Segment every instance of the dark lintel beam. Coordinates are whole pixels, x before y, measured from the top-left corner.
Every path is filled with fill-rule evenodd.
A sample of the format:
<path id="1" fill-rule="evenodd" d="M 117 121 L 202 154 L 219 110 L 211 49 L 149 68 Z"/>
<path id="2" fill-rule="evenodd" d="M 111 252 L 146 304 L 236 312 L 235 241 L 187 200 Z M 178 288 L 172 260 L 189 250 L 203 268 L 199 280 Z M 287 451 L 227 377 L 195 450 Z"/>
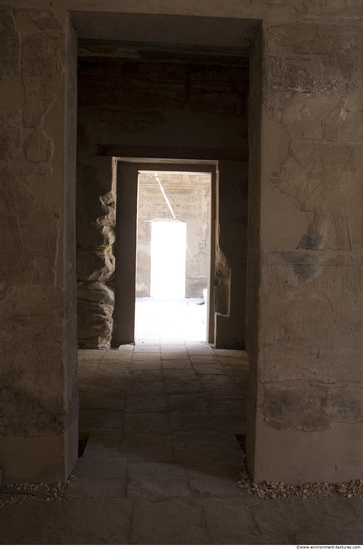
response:
<path id="1" fill-rule="evenodd" d="M 148 146 L 118 145 L 96 145 L 96 156 L 103 156 L 121 157 L 132 158 L 150 158 L 169 159 L 218 160 L 241 161 L 248 161 L 248 150 L 244 149 L 222 149 L 200 148 L 182 148 L 170 147 Z"/>

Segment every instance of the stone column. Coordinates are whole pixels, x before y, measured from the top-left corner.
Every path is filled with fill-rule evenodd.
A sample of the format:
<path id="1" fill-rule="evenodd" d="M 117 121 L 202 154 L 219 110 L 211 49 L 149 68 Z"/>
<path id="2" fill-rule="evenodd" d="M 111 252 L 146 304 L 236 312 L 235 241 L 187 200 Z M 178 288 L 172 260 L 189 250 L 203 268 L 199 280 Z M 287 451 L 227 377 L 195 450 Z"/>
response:
<path id="1" fill-rule="evenodd" d="M 214 344 L 216 348 L 237 349 L 245 349 L 246 284 L 247 240 L 247 204 L 248 176 L 247 163 L 235 161 L 219 161 L 218 166 L 219 172 L 216 203 L 217 217 L 215 269 L 215 328 Z"/>
<path id="2" fill-rule="evenodd" d="M 27 3 L 16 2 L 16 8 L 6 7 L 0 8 L 0 95 L 1 101 L 0 124 L 0 309 L 1 313 L 0 328 L 0 466 L 3 482 L 57 482 L 66 480 L 77 458 L 78 436 L 75 254 L 75 139 L 76 115 L 76 67 L 77 39 L 64 10 L 56 5 L 55 10 L 29 8 Z"/>
<path id="3" fill-rule="evenodd" d="M 248 340 L 252 371 L 248 426 L 248 463 L 256 482 L 266 480 L 300 484 L 317 481 L 339 482 L 362 477 L 363 397 L 362 361 L 363 348 L 362 241 L 363 122 L 362 117 L 362 29 L 354 26 L 311 23 L 271 27 L 253 48 L 251 75 L 252 87 L 250 110 L 251 171 L 250 186 L 250 222 Z"/>

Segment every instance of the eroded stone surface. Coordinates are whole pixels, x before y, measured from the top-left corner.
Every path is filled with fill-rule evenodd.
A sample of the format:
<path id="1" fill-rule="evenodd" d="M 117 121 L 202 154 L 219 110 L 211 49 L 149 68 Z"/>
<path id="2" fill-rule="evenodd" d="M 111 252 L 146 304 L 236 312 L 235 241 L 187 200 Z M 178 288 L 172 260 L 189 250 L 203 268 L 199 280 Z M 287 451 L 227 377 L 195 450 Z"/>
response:
<path id="1" fill-rule="evenodd" d="M 17 29 L 11 10 L 0 6 L 0 48 L 1 52 L 0 61 L 0 80 L 5 81 L 14 80 L 20 73 L 20 64 L 21 48 L 20 35 Z"/>
<path id="2" fill-rule="evenodd" d="M 294 92 L 314 94 L 333 94 L 339 91 L 344 93 L 356 89 L 362 78 L 362 72 L 360 60 L 362 41 L 361 34 L 357 31 L 336 26 L 330 26 L 324 29 L 320 27 L 318 33 L 315 25 L 303 26 L 290 25 L 285 28 L 275 28 L 269 36 L 269 44 L 270 54 L 266 61 L 266 67 L 264 89 L 265 98 L 270 105 L 281 96 L 288 100 Z"/>
<path id="3" fill-rule="evenodd" d="M 40 30 L 62 30 L 62 24 L 54 14 L 53 10 L 45 9 L 29 9 L 29 14 L 31 18 L 36 24 Z"/>
<path id="4" fill-rule="evenodd" d="M 22 78 L 25 89 L 25 105 L 23 115 L 23 125 L 28 128 L 32 127 L 36 128 L 40 126 L 45 115 L 53 104 L 58 94 L 62 80 L 62 59 L 63 37 L 62 33 L 57 31 L 48 31 L 29 36 L 23 40 L 22 59 Z"/>
<path id="5" fill-rule="evenodd" d="M 24 8 L 13 8 L 12 13 L 17 17 L 22 17 L 29 16 L 33 22 L 37 25 L 40 30 L 61 30 L 63 26 L 52 10 L 48 9 Z"/>
<path id="6" fill-rule="evenodd" d="M 47 162 L 51 160 L 53 153 L 53 141 L 46 135 L 44 131 L 40 130 L 36 130 L 30 133 L 24 144 L 24 148 L 26 159 L 31 162 L 37 163 L 42 162 Z"/>
<path id="7" fill-rule="evenodd" d="M 112 251 L 112 247 L 106 247 L 98 249 L 79 249 L 77 253 L 77 281 L 106 281 L 110 279 L 114 273 L 115 269 L 115 259 Z"/>
<path id="8" fill-rule="evenodd" d="M 43 177 L 51 177 L 53 172 L 53 168 L 50 166 L 40 166 L 38 170 L 38 174 Z"/>
<path id="9" fill-rule="evenodd" d="M 336 139 L 339 132 L 340 116 L 340 109 L 339 104 L 337 108 L 336 123 L 331 120 L 329 114 L 325 122 L 324 134 L 328 140 L 319 142 L 310 140 L 294 141 L 290 146 L 288 159 L 281 164 L 281 172 L 271 175 L 271 184 L 282 192 L 297 199 L 300 211 L 312 214 L 312 220 L 307 234 L 303 236 L 298 246 L 303 249 L 316 249 L 351 250 L 360 246 L 362 241 L 361 224 L 354 211 L 357 201 L 362 202 L 361 190 L 359 180 L 356 176 L 355 148 L 349 144 L 336 144 L 330 143 Z"/>
<path id="10" fill-rule="evenodd" d="M 109 349 L 113 326 L 112 316 L 114 301 L 114 292 L 102 282 L 92 282 L 90 283 L 78 283 L 78 306 L 77 308 L 79 348 Z"/>
<path id="11" fill-rule="evenodd" d="M 78 244 L 77 253 L 77 280 L 81 283 L 82 281 L 105 282 L 113 278 L 115 269 L 115 259 L 113 253 L 113 244 L 115 240 L 114 228 L 115 224 L 115 194 L 113 190 L 105 192 L 96 167 L 91 165 L 83 165 L 79 161 L 77 171 L 77 240 Z M 109 347 L 112 330 L 113 299 L 105 309 L 101 302 L 99 311 L 95 303 L 84 315 L 79 312 L 84 310 L 86 302 L 79 308 L 78 317 L 78 332 L 82 348 Z M 78 300 L 85 300 L 88 289 L 92 289 L 89 297 L 91 301 L 97 299 L 94 289 L 99 287 L 78 286 L 82 290 Z M 97 330 L 101 330 L 99 337 L 97 339 Z M 100 324 L 99 315 L 104 321 Z M 97 295 L 102 299 L 102 293 Z M 91 317 L 94 311 L 95 317 Z"/>
<path id="12" fill-rule="evenodd" d="M 10 113 L 0 113 L 0 160 L 10 161 L 18 155 L 21 149 L 22 139 L 21 111 L 19 110 Z"/>
<path id="13" fill-rule="evenodd" d="M 62 401 L 62 396 L 58 391 L 58 387 L 54 377 L 59 373 L 59 365 L 62 356 L 61 333 L 61 327 L 51 327 L 47 329 L 37 324 L 30 316 L 26 327 L 16 323 L 18 338 L 16 345 L 7 335 L 11 325 L 7 327 L 3 324 L 1 328 L 0 344 L 2 355 L 13 359 L 3 364 L 1 380 L 0 434 L 7 435 L 35 436 L 61 434 L 64 429 L 66 421 L 66 415 Z M 44 392 L 44 386 L 37 383 L 40 376 L 47 388 L 47 392 Z M 34 345 L 34 341 L 42 341 L 42 347 L 40 348 Z M 45 307 L 49 316 L 51 304 Z M 45 349 L 47 360 L 42 357 Z M 20 315 L 24 316 L 25 311 L 20 311 Z M 25 368 L 32 364 L 33 369 Z M 24 367 L 15 369 L 14 366 L 20 366 Z M 31 326 L 34 321 L 36 326 Z M 18 403 L 22 404 L 20 409 Z"/>
<path id="14" fill-rule="evenodd" d="M 23 203 L 27 203 L 33 199 L 30 189 L 31 185 L 31 172 L 16 170 L 6 168 L 0 171 L 0 176 L 1 194 L 2 202 L 5 206 L 8 213 L 13 215 L 19 211 Z"/>
<path id="15" fill-rule="evenodd" d="M 269 384 L 265 385 L 265 399 L 263 409 L 266 421 L 272 426 L 281 429 L 295 427 L 309 432 L 329 429 L 334 422 L 354 423 L 363 421 L 363 409 L 362 404 L 363 388 L 331 387 L 320 384 L 294 381 L 288 385 L 277 385 Z"/>
<path id="16" fill-rule="evenodd" d="M 100 109 L 99 114 L 99 122 L 101 126 L 107 128 L 107 131 L 111 133 L 122 134 L 130 134 L 158 126 L 167 122 L 167 118 L 163 117 L 160 112 L 147 111 L 111 109 Z"/>
<path id="17" fill-rule="evenodd" d="M 49 258 L 50 264 L 47 270 L 47 277 L 54 277 L 53 269 L 57 250 L 59 234 L 58 230 L 59 220 L 59 207 L 36 202 L 32 192 L 33 176 L 31 171 L 3 169 L 0 173 L 0 208 L 2 212 L 0 219 L 2 238 L 3 253 L 7 255 L 7 261 L 2 264 L 2 273 L 8 273 L 14 280 L 23 280 L 27 278 L 31 282 L 37 280 L 39 276 L 44 276 L 34 267 L 33 262 L 37 256 L 45 256 Z M 17 256 L 20 251 L 23 255 Z"/>

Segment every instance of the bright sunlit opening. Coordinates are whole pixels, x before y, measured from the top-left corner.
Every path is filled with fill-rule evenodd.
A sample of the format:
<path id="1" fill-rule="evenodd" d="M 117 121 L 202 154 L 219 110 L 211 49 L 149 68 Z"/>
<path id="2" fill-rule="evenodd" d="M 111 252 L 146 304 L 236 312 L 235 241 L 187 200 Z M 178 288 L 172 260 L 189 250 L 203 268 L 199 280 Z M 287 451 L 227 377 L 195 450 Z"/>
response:
<path id="1" fill-rule="evenodd" d="M 186 224 L 183 222 L 169 221 L 160 221 L 151 223 L 151 297 L 158 299 L 180 299 L 185 297 L 185 271 L 186 249 Z"/>

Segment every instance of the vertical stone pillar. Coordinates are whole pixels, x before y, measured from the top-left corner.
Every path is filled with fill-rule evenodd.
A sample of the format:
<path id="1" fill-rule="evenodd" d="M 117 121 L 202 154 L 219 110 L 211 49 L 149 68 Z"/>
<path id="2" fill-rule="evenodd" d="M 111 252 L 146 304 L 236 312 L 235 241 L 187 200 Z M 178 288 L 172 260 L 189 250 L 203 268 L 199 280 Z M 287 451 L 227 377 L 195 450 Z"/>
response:
<path id="1" fill-rule="evenodd" d="M 0 309 L 1 313 L 0 326 L 0 466 L 3 482 L 57 482 L 66 480 L 77 458 L 78 428 L 75 256 L 75 139 L 76 117 L 76 69 L 77 39 L 64 10 L 56 5 L 55 10 L 29 8 L 28 2 L 17 2 L 17 8 L 0 7 L 0 42 L 2 46 L 0 65 L 0 95 L 1 101 L 0 124 Z"/>
<path id="2" fill-rule="evenodd" d="M 215 328 L 214 344 L 216 348 L 239 349 L 244 349 L 245 345 L 246 284 L 247 242 L 247 200 L 248 178 L 247 163 L 235 161 L 222 161 L 218 162 L 219 175 L 217 189 L 217 220 L 216 243 L 215 272 Z"/>
<path id="3" fill-rule="evenodd" d="M 248 462 L 255 481 L 266 480 L 300 484 L 314 481 L 339 482 L 362 477 L 363 395 L 362 359 L 363 352 L 362 237 L 363 126 L 362 109 L 362 29 L 354 26 L 309 23 L 272 27 L 254 47 L 252 58 L 251 127 L 250 232 L 249 269 L 248 340 L 252 371 L 248 426 Z"/>

